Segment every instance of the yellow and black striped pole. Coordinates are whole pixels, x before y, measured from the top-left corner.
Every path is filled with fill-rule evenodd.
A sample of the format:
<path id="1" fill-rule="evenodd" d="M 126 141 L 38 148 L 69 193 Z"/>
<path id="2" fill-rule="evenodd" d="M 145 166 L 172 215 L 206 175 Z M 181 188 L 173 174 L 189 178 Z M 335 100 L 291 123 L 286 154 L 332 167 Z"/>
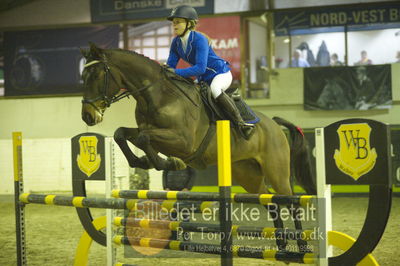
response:
<path id="1" fill-rule="evenodd" d="M 13 132 L 12 136 L 13 138 L 13 157 L 14 179 L 15 210 L 16 224 L 16 232 L 17 264 L 18 266 L 23 265 L 27 265 L 25 249 L 25 220 L 24 205 L 19 201 L 19 197 L 23 192 L 23 179 L 22 156 L 22 136 L 21 132 Z"/>
<path id="2" fill-rule="evenodd" d="M 203 202 L 219 201 L 219 192 L 206 192 L 172 191 L 163 191 L 141 190 L 112 190 L 112 197 L 116 198 L 137 199 L 141 200 L 154 199 L 170 201 L 179 200 L 180 202 L 191 201 L 191 205 L 194 201 Z M 265 194 L 237 193 L 232 193 L 231 200 L 235 203 L 251 203 L 265 205 L 273 204 L 280 205 L 308 206 L 317 199 L 315 195 L 287 195 Z"/>
<path id="3" fill-rule="evenodd" d="M 231 154 L 230 131 L 230 122 L 226 120 L 221 121 L 217 121 L 218 169 L 218 181 L 220 197 L 220 208 L 219 215 L 221 231 L 221 265 L 224 266 L 233 265 L 232 239 L 231 230 L 232 226 L 231 213 L 231 164 Z"/>

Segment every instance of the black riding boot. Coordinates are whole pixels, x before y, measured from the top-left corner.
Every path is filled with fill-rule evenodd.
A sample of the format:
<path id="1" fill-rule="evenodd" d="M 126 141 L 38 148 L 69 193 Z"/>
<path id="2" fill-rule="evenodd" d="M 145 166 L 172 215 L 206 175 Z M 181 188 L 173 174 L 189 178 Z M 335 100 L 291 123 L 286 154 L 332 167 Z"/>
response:
<path id="1" fill-rule="evenodd" d="M 242 134 L 245 139 L 249 140 L 252 135 L 253 135 L 254 131 L 254 126 L 253 124 L 245 123 L 242 118 L 238 109 L 233 101 L 226 93 L 222 92 L 216 99 L 219 104 L 221 104 L 225 112 L 229 117 L 231 121 L 237 125 Z"/>

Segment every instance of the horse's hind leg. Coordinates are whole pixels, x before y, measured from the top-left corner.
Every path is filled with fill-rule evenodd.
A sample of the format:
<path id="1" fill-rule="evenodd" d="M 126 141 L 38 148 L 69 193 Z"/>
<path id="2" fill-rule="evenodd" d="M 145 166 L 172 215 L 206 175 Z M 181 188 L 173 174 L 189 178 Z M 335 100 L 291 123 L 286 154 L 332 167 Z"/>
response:
<path id="1" fill-rule="evenodd" d="M 234 162 L 232 166 L 232 178 L 249 193 L 254 193 L 259 194 L 264 193 L 268 193 L 267 187 L 264 181 L 264 177 L 262 173 L 261 169 L 258 163 L 255 159 L 250 159 L 241 161 Z"/>
<path id="2" fill-rule="evenodd" d="M 268 154 L 261 167 L 265 177 L 268 182 L 272 187 L 275 190 L 276 194 L 285 195 L 291 195 L 293 194 L 291 185 L 290 180 L 290 156 L 289 151 L 287 154 L 282 151 L 280 152 L 275 152 L 271 154 Z"/>
<path id="3" fill-rule="evenodd" d="M 127 160 L 131 168 L 138 167 L 138 168 L 147 169 L 153 168 L 152 164 L 150 162 L 147 158 L 148 157 L 144 156 L 140 158 L 135 155 L 129 147 L 127 141 L 131 142 L 133 144 L 139 133 L 139 132 L 138 128 L 130 128 L 120 127 L 115 131 L 114 135 L 114 139 L 120 148 Z"/>

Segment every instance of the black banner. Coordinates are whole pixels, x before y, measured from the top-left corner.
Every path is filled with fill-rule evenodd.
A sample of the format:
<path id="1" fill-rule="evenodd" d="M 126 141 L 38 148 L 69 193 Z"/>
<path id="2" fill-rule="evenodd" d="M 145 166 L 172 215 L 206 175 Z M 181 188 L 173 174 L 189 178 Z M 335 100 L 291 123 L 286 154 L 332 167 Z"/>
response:
<path id="1" fill-rule="evenodd" d="M 391 125 L 390 128 L 391 149 L 390 154 L 392 162 L 392 178 L 393 182 L 396 186 L 400 186 L 400 125 Z M 310 154 L 309 154 L 311 161 L 314 174 L 316 173 L 316 169 L 315 146 L 315 132 L 314 134 L 315 129 L 303 129 L 306 138 L 308 143 Z"/>
<path id="2" fill-rule="evenodd" d="M 214 0 L 188 0 L 184 1 L 170 0 L 112 0 L 114 1 L 106 0 L 90 0 L 91 10 L 91 16 L 92 22 L 103 22 L 133 20 L 155 18 L 165 18 L 170 14 L 172 9 L 182 4 L 193 6 L 199 14 L 214 14 Z"/>
<path id="3" fill-rule="evenodd" d="M 391 4 L 362 6 L 340 7 L 328 7 L 315 9 L 309 8 L 305 10 L 297 11 L 282 11 L 274 13 L 274 22 L 275 34 L 279 36 L 288 35 L 294 30 L 315 28 L 328 27 L 358 26 L 363 25 L 369 27 L 373 27 L 373 25 L 389 23 L 400 24 L 400 4 L 392 2 Z"/>
<path id="4" fill-rule="evenodd" d="M 79 93 L 81 92 L 81 73 L 84 63 L 83 57 L 80 52 L 79 48 L 87 48 L 89 41 L 96 43 L 99 46 L 105 48 L 117 48 L 119 40 L 119 26 L 114 26 L 106 27 L 100 26 L 98 27 L 73 28 L 14 32 L 6 32 L 4 38 L 5 62 L 5 96 L 48 95 Z"/>
<path id="5" fill-rule="evenodd" d="M 390 184 L 392 180 L 392 171 L 390 147 L 391 142 L 390 137 L 390 130 L 389 126 L 378 121 L 366 119 L 348 119 L 333 123 L 324 128 L 326 184 L 381 184 L 383 185 Z"/>
<path id="6" fill-rule="evenodd" d="M 380 109 L 387 109 L 391 108 L 392 101 L 391 70 L 391 65 L 373 65 L 369 66 L 343 67 L 313 68 L 304 68 L 304 108 L 307 110 L 355 110 Z"/>

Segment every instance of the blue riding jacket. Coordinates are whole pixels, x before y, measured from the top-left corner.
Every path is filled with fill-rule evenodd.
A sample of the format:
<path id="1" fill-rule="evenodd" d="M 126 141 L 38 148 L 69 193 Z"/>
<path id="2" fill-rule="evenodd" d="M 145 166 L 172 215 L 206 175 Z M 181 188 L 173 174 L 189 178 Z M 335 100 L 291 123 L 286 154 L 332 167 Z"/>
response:
<path id="1" fill-rule="evenodd" d="M 178 36 L 173 39 L 170 50 L 169 56 L 167 63 L 170 67 L 174 68 L 176 74 L 186 78 L 194 76 L 197 77 L 198 81 L 204 81 L 210 84 L 215 76 L 230 71 L 229 63 L 217 56 L 211 47 L 208 43 L 208 39 L 202 34 L 191 30 L 187 43 L 186 51 L 183 51 L 182 42 Z M 191 67 L 180 69 L 175 69 L 180 58 L 192 65 Z"/>

